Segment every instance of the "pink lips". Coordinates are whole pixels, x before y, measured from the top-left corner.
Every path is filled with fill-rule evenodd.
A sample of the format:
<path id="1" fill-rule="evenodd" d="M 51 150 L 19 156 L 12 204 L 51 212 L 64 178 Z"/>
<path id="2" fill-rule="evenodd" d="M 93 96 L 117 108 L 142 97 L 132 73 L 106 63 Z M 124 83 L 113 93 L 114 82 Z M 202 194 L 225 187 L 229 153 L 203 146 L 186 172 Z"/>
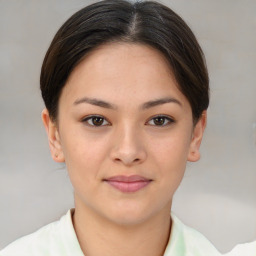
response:
<path id="1" fill-rule="evenodd" d="M 143 188 L 149 184 L 152 180 L 146 178 L 141 176 L 136 175 L 128 176 L 124 176 L 120 175 L 122 176 L 116 176 L 105 179 L 103 180 L 106 182 L 110 185 L 119 190 L 122 192 L 128 193 L 131 192 L 135 192 Z"/>

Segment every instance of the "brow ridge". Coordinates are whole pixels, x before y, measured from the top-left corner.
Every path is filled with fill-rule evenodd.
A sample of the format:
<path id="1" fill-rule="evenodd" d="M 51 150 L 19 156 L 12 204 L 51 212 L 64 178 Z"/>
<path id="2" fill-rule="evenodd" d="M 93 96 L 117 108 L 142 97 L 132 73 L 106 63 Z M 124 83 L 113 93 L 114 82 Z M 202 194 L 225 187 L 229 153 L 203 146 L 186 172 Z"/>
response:
<path id="1" fill-rule="evenodd" d="M 77 99 L 74 103 L 74 105 L 83 104 L 81 103 L 86 103 L 97 106 L 109 109 L 117 109 L 117 106 L 115 105 L 99 99 L 94 98 L 82 97 L 84 98 Z M 168 97 L 166 98 L 162 98 L 146 102 L 142 104 L 140 108 L 143 110 L 168 103 L 175 103 L 181 106 L 182 106 L 182 103 L 176 99 L 172 97 Z"/>
<path id="2" fill-rule="evenodd" d="M 182 106 L 182 103 L 178 100 L 174 98 L 170 97 L 166 97 L 168 98 L 163 98 L 150 101 L 147 102 L 143 104 L 141 108 L 144 109 L 148 109 L 156 106 L 161 105 L 168 103 L 175 103 L 181 106 Z"/>
<path id="3" fill-rule="evenodd" d="M 77 105 L 83 103 L 89 103 L 89 104 L 105 108 L 110 109 L 116 109 L 118 108 L 114 105 L 102 100 L 94 98 L 82 97 L 84 98 L 78 99 L 74 102 L 74 105 Z"/>

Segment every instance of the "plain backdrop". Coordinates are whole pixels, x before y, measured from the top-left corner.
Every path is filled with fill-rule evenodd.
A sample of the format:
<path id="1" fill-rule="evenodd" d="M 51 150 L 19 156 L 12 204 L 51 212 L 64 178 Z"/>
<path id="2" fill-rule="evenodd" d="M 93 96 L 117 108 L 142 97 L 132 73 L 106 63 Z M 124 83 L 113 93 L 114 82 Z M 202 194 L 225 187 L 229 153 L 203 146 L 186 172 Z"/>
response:
<path id="1" fill-rule="evenodd" d="M 198 163 L 189 163 L 184 179 L 174 198 L 173 211 L 184 223 L 195 228 L 204 234 L 222 252 L 229 251 L 235 244 L 256 240 L 256 48 L 256 0 L 193 0 L 165 0 L 161 1 L 170 7 L 184 18 L 196 35 L 206 55 L 211 81 L 211 102 L 208 114 L 208 125 L 201 150 L 202 158 Z M 73 206 L 73 193 L 64 165 L 54 163 L 50 156 L 45 132 L 40 117 L 43 105 L 40 95 L 39 84 L 40 67 L 45 53 L 56 31 L 69 16 L 86 5 L 96 1 L 68 0 L 0 0 L 0 249 L 21 236 L 32 232 L 44 225 L 57 219 Z"/>

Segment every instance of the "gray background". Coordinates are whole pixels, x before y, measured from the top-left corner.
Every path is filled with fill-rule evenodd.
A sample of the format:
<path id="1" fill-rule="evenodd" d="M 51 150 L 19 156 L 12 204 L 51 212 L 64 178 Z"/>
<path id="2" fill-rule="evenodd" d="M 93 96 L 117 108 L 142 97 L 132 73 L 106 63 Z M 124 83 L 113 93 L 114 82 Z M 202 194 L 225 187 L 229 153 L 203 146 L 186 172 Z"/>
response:
<path id="1" fill-rule="evenodd" d="M 170 6 L 186 20 L 195 33 L 205 52 L 208 64 L 211 82 L 211 101 L 208 124 L 202 148 L 202 160 L 197 163 L 189 163 L 185 178 L 174 199 L 173 211 L 187 224 L 199 230 L 213 242 L 218 249 L 224 252 L 229 250 L 236 244 L 256 239 L 256 69 L 256 0 L 196 0 L 192 1 L 186 0 L 161 1 Z M 29 233 L 46 224 L 57 219 L 73 205 L 73 193 L 64 166 L 52 162 L 49 152 L 46 135 L 41 122 L 40 116 L 43 105 L 39 90 L 39 76 L 42 60 L 52 38 L 58 28 L 71 14 L 92 1 L 71 0 L 0 0 L 0 208 L 0 249 L 18 237 Z"/>

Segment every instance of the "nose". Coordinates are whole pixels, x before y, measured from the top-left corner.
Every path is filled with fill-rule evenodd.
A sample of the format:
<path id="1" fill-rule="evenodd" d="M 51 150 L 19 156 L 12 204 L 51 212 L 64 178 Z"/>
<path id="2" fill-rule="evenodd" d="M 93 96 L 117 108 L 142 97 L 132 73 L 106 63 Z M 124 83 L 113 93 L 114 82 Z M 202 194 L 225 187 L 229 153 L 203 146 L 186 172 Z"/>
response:
<path id="1" fill-rule="evenodd" d="M 121 130 L 114 135 L 116 137 L 112 140 L 114 141 L 113 146 L 111 150 L 111 158 L 113 161 L 121 163 L 127 166 L 131 166 L 133 165 L 140 164 L 146 160 L 147 156 L 145 145 L 144 146 L 142 135 L 141 137 L 139 132 L 134 129 L 130 127 L 123 127 Z"/>

